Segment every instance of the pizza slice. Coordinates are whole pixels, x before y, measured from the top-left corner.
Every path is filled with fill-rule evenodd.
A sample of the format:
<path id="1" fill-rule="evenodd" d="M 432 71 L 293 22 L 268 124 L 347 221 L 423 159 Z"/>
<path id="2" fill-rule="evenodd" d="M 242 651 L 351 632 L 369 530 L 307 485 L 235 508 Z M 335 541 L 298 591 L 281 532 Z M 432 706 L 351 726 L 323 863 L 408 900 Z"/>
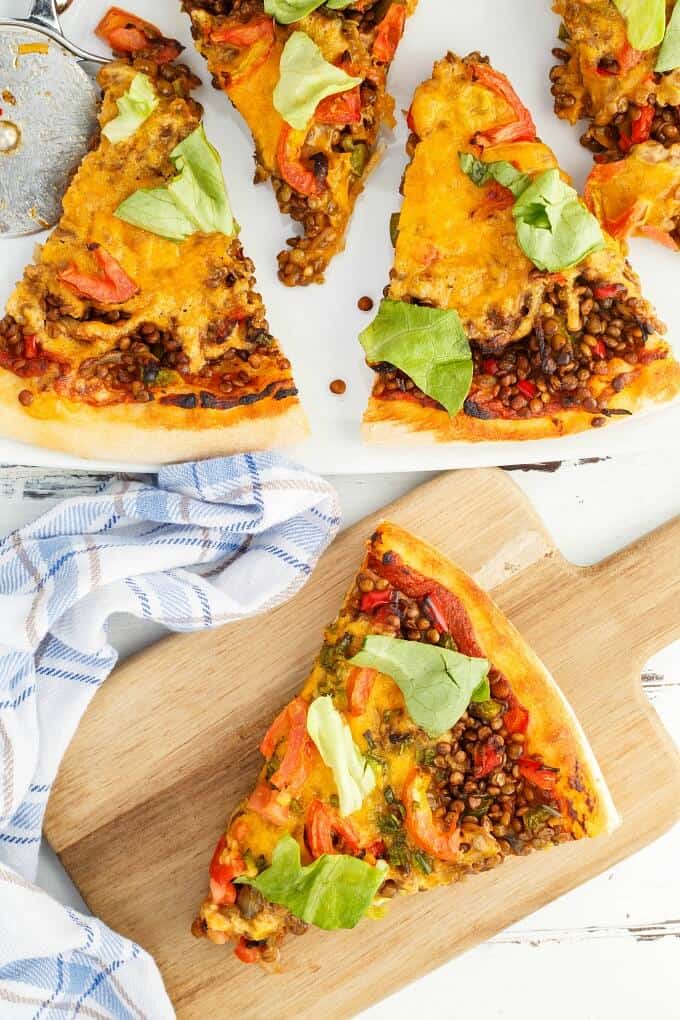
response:
<path id="1" fill-rule="evenodd" d="M 275 964 L 284 935 L 302 933 L 310 924 L 328 930 L 354 927 L 367 913 L 375 916 L 391 897 L 449 884 L 501 864 L 505 858 L 612 831 L 619 818 L 583 730 L 553 679 L 513 626 L 472 579 L 433 548 L 392 523 L 383 522 L 368 541 L 366 556 L 301 690 L 269 726 L 260 746 L 264 761 L 253 792 L 236 807 L 209 865 L 210 891 L 192 928 L 194 934 L 220 944 L 235 940 L 239 960 Z"/>
<path id="2" fill-rule="evenodd" d="M 552 52 L 560 61 L 550 73 L 557 116 L 573 124 L 583 117 L 589 121 L 580 143 L 595 154 L 596 165 L 589 178 L 586 197 L 608 232 L 621 238 L 634 234 L 650 237 L 673 250 L 680 248 L 680 7 L 672 0 L 651 0 L 647 3 L 629 3 L 622 0 L 555 0 L 554 9 L 562 18 L 560 45 Z"/>
<path id="3" fill-rule="evenodd" d="M 110 25 L 112 43 L 122 56 L 100 70 L 103 99 L 100 115 L 101 135 L 83 161 L 64 198 L 62 218 L 13 292 L 0 325 L 0 400 L 4 435 L 90 458 L 162 462 L 269 447 L 295 441 L 307 432 L 289 362 L 269 331 L 252 264 L 243 251 L 227 197 L 219 156 L 204 134 L 201 107 L 190 95 L 199 82 L 186 66 L 172 62 L 180 46 L 140 27 L 147 24 L 127 14 L 125 23 Z"/>
<path id="4" fill-rule="evenodd" d="M 404 175 L 402 208 L 392 224 L 395 253 L 390 282 L 376 317 L 360 338 L 375 379 L 364 421 L 364 435 L 375 443 L 553 438 L 598 426 L 657 401 L 668 400 L 680 391 L 680 369 L 663 337 L 664 328 L 645 299 L 620 243 L 606 234 L 569 184 L 552 151 L 536 137 L 534 122 L 506 77 L 476 53 L 463 59 L 451 54 L 435 64 L 432 78 L 417 89 L 408 117 L 411 132 L 406 150 L 412 159 Z"/>
<path id="5" fill-rule="evenodd" d="M 191 15 L 193 36 L 211 71 L 215 87 L 224 90 L 247 123 L 255 142 L 256 182 L 271 179 L 280 210 L 302 225 L 302 235 L 287 240 L 289 247 L 278 255 L 280 280 L 290 286 L 322 282 L 329 262 L 344 246 L 345 233 L 355 203 L 376 160 L 376 145 L 382 123 L 393 124 L 393 100 L 386 90 L 386 77 L 409 15 L 417 7 L 415 0 L 250 0 L 183 0 L 184 9 Z"/>

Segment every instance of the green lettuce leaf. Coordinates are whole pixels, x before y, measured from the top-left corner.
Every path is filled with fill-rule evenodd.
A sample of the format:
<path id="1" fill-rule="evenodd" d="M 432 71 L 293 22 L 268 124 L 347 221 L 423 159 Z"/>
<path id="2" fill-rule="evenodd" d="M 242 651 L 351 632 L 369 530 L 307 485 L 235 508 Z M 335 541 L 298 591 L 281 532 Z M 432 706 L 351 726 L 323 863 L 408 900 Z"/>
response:
<path id="1" fill-rule="evenodd" d="M 406 373 L 422 391 L 443 405 L 451 416 L 456 414 L 463 405 L 471 384 L 473 369 L 470 347 L 457 312 L 384 299 L 372 323 L 359 336 L 369 363 L 388 362 Z"/>
<path id="2" fill-rule="evenodd" d="M 286 25 L 298 21 L 323 5 L 326 0 L 265 0 L 264 7 L 266 13 L 272 15 L 278 23 Z M 349 6 L 355 0 L 327 0 L 326 6 L 333 10 L 342 10 Z"/>
<path id="3" fill-rule="evenodd" d="M 531 176 L 518 170 L 510 163 L 506 161 L 494 161 L 486 163 L 469 153 L 458 152 L 459 163 L 464 173 L 479 187 L 485 185 L 489 180 L 493 180 L 505 187 L 517 198 L 531 182 Z"/>
<path id="4" fill-rule="evenodd" d="M 234 222 L 224 181 L 220 156 L 207 139 L 203 125 L 201 125 L 177 145 L 170 156 L 179 174 L 168 186 L 168 190 L 183 213 L 194 222 L 196 229 L 206 233 L 218 232 L 230 237 L 234 232 Z"/>
<path id="5" fill-rule="evenodd" d="M 666 26 L 666 0 L 614 0 L 614 4 L 625 19 L 627 24 L 627 36 L 630 43 L 637 50 L 643 51 L 651 49 L 658 45 L 663 39 Z"/>
<path id="6" fill-rule="evenodd" d="M 335 707 L 331 696 L 322 696 L 312 701 L 307 714 L 307 732 L 318 749 L 325 764 L 332 770 L 339 798 L 339 808 L 341 815 L 346 816 L 360 809 L 366 796 L 371 793 L 375 786 L 375 775 L 354 742 L 350 728 L 344 718 Z"/>
<path id="7" fill-rule="evenodd" d="M 599 223 L 580 201 L 575 190 L 563 181 L 557 168 L 540 173 L 516 200 L 512 210 L 516 226 L 518 243 L 529 259 L 540 269 L 552 272 L 563 270 L 577 264 L 594 251 L 603 247 L 605 243 Z"/>
<path id="8" fill-rule="evenodd" d="M 119 114 L 104 126 L 102 133 L 111 143 L 115 144 L 128 138 L 145 122 L 158 105 L 159 100 L 148 77 L 144 74 L 138 72 L 133 79 L 128 89 L 116 102 Z"/>
<path id="9" fill-rule="evenodd" d="M 547 170 L 537 175 L 535 179 L 519 171 L 506 161 L 485 163 L 469 153 L 459 153 L 459 163 L 464 173 L 478 186 L 482 186 L 492 179 L 509 189 L 516 199 L 512 209 L 519 246 L 538 269 L 556 272 L 577 264 L 605 243 L 598 221 L 584 206 L 575 190 L 563 181 L 557 169 Z"/>
<path id="10" fill-rule="evenodd" d="M 471 701 L 482 702 L 490 700 L 490 691 L 488 677 L 489 663 L 486 659 L 468 657 L 454 651 L 423 643 L 375 635 L 368 635 L 360 652 L 348 661 L 353 665 L 372 668 L 392 678 L 402 691 L 408 712 L 412 719 L 432 737 L 437 737 L 455 725 L 464 713 Z"/>
<path id="11" fill-rule="evenodd" d="M 154 189 L 141 189 L 133 193 L 120 204 L 114 213 L 116 217 L 135 226 L 172 241 L 181 242 L 196 231 L 195 223 L 183 214 L 166 188 L 156 188 Z"/>
<path id="12" fill-rule="evenodd" d="M 115 210 L 114 215 L 124 221 L 173 241 L 183 241 L 193 233 L 202 232 L 208 234 L 218 232 L 232 237 L 239 229 L 234 222 L 223 176 L 220 157 L 217 151 L 208 141 L 202 123 L 176 147 L 169 156 L 179 173 L 165 188 L 140 189 L 129 196 Z"/>
<path id="13" fill-rule="evenodd" d="M 353 77 L 326 61 L 317 45 L 304 32 L 296 31 L 289 38 L 284 48 L 280 62 L 280 76 L 273 95 L 274 106 L 283 119 L 294 129 L 303 130 L 309 124 L 319 103 L 326 97 L 347 91 L 361 83 L 361 78 Z"/>
<path id="14" fill-rule="evenodd" d="M 670 71 L 680 67 L 680 3 L 676 3 L 671 14 L 660 51 L 655 66 L 655 71 L 660 72 Z"/>
<path id="15" fill-rule="evenodd" d="M 289 833 L 279 840 L 273 852 L 271 866 L 255 877 L 241 876 L 235 879 L 236 883 L 253 885 L 268 901 L 284 906 L 295 916 L 322 929 L 331 930 L 355 927 L 369 908 L 388 871 L 386 863 L 381 861 L 374 867 L 359 859 L 345 854 L 323 854 L 307 867 L 301 867 L 299 844 Z"/>

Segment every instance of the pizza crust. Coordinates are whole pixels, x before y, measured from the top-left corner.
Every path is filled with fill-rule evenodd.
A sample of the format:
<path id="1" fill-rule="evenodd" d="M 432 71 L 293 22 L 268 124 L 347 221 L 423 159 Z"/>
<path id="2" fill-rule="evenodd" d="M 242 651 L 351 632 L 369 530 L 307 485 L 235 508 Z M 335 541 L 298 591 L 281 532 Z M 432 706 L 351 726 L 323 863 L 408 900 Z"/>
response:
<path id="1" fill-rule="evenodd" d="M 523 419 L 481 419 L 462 413 L 452 417 L 443 409 L 423 406 L 413 400 L 401 399 L 384 400 L 371 395 L 363 420 L 362 435 L 366 442 L 385 445 L 462 441 L 528 440 L 560 437 L 592 429 L 593 418 L 602 416 L 600 412 L 589 412 L 579 409 L 563 409 L 548 416 Z M 666 403 L 676 398 L 680 392 L 680 364 L 670 356 L 649 363 L 638 370 L 636 378 L 608 402 L 608 408 L 625 410 L 636 415 L 659 403 Z M 616 415 L 607 419 L 607 424 L 626 419 L 628 415 Z"/>
<path id="2" fill-rule="evenodd" d="M 528 737 L 534 749 L 545 748 L 545 763 L 561 770 L 555 789 L 556 796 L 568 802 L 575 835 L 591 837 L 612 832 L 621 821 L 591 747 L 572 709 L 552 676 L 524 639 L 486 593 L 463 571 L 455 566 L 434 548 L 390 522 L 382 522 L 371 539 L 371 550 L 378 558 L 386 551 L 396 552 L 406 564 L 429 578 L 437 581 L 461 599 L 473 625 L 475 636 L 484 654 L 507 678 L 520 703 L 529 711 Z"/>
<path id="3" fill-rule="evenodd" d="M 18 394 L 26 388 L 26 381 L 8 372 L 0 372 L 0 410 L 3 434 L 20 441 L 66 452 L 83 458 L 148 463 L 169 463 L 289 445 L 302 440 L 309 432 L 307 417 L 295 396 L 279 400 L 266 398 L 254 404 L 223 411 L 202 408 L 184 409 L 157 403 L 124 403 L 97 407 L 87 404 L 79 404 L 51 393 L 37 394 L 28 408 L 19 403 Z"/>

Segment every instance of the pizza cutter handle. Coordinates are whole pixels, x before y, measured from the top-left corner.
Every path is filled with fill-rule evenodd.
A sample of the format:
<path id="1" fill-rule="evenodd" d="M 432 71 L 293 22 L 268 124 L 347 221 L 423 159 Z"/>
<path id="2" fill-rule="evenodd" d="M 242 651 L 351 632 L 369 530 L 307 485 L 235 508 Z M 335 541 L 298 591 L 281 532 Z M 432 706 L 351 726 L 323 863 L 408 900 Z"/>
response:
<path id="1" fill-rule="evenodd" d="M 0 18 L 0 26 L 6 25 L 14 27 L 30 27 L 52 39 L 82 61 L 95 64 L 103 64 L 109 61 L 110 57 L 101 56 L 84 50 L 65 37 L 62 31 L 59 20 L 59 12 L 67 10 L 74 0 L 69 0 L 58 5 L 56 0 L 33 0 L 31 8 L 27 18 Z"/>
<path id="2" fill-rule="evenodd" d="M 626 639 L 631 651 L 631 656 L 641 668 L 652 655 L 680 638 L 680 515 L 602 562 L 588 569 L 606 584 L 602 585 L 607 594 L 593 609 L 600 618 L 598 622 L 604 633 L 614 620 L 624 622 Z"/>
<path id="3" fill-rule="evenodd" d="M 58 14 L 56 0 L 34 0 L 26 20 L 61 33 L 61 29 Z"/>

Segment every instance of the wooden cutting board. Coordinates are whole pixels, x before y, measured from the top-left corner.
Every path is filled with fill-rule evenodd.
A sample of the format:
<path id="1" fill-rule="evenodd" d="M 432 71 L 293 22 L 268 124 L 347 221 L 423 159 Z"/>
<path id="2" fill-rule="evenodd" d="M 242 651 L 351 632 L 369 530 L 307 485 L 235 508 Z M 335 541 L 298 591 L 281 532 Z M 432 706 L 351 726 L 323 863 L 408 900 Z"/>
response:
<path id="1" fill-rule="evenodd" d="M 308 1017 L 345 1018 L 517 920 L 660 836 L 680 814 L 680 762 L 672 743 L 641 691 L 639 671 L 650 655 L 680 636 L 680 517 L 600 565 L 583 569 L 564 561 L 523 495 L 503 472 L 485 470 L 442 475 L 342 534 L 325 555 L 302 593 L 269 615 L 210 632 L 169 637 L 121 665 L 96 695 L 64 760 L 48 809 L 46 835 L 94 913 L 148 949 L 157 959 L 180 1019 L 221 1020 L 226 1016 L 261 1020 Z M 300 685 L 362 556 L 365 538 L 384 516 L 418 533 L 464 567 L 485 587 L 545 661 L 571 701 L 588 734 L 624 821 L 615 834 L 507 861 L 500 868 L 446 889 L 392 903 L 385 921 L 365 921 L 353 932 L 322 933 L 314 930 L 285 944 L 285 973 L 275 977 L 237 963 L 229 949 L 191 938 L 189 927 L 206 888 L 207 864 L 228 812 L 251 785 L 259 766 L 257 745 L 269 721 Z"/>

